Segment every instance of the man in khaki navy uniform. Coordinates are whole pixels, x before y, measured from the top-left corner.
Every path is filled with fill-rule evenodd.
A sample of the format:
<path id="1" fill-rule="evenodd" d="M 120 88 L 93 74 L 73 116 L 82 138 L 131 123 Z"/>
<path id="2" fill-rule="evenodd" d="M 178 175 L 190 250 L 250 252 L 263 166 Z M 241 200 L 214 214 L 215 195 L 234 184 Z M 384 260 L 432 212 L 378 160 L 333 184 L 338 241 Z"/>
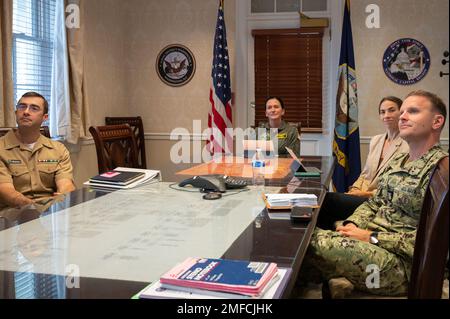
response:
<path id="1" fill-rule="evenodd" d="M 16 120 L 19 128 L 12 130 L 0 139 L 0 209 L 6 206 L 15 207 L 20 207 L 38 202 L 43 199 L 72 191 L 76 188 L 73 182 L 72 167 L 68 150 L 60 143 L 49 139 L 40 134 L 40 126 L 48 117 L 48 103 L 42 95 L 34 92 L 28 92 L 22 96 L 16 107 Z"/>
<path id="2" fill-rule="evenodd" d="M 446 120 L 446 106 L 438 96 L 425 91 L 414 91 L 409 94 L 401 106 L 401 115 L 399 121 L 400 135 L 409 145 L 409 153 L 397 155 L 381 174 L 377 191 L 373 197 L 358 207 L 351 216 L 333 231 L 316 228 L 309 247 L 301 277 L 307 280 L 306 276 L 315 274 L 307 271 L 319 270 L 323 279 L 345 277 L 359 290 L 381 295 L 401 295 L 406 294 L 411 271 L 416 233 L 425 192 L 433 169 L 442 157 L 449 156 L 439 145 L 440 135 Z M 367 277 L 379 268 L 379 287 Z"/>

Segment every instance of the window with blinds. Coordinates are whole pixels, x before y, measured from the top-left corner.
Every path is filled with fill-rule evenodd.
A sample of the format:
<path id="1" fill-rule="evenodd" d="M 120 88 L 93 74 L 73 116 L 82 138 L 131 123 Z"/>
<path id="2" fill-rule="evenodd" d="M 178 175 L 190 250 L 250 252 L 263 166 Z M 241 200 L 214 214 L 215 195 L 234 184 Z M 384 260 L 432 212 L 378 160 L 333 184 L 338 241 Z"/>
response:
<path id="1" fill-rule="evenodd" d="M 264 102 L 268 96 L 278 96 L 283 99 L 286 107 L 285 120 L 289 122 L 301 122 L 303 132 L 322 132 L 322 48 L 323 28 L 304 28 L 302 29 L 260 30 L 252 30 L 255 41 L 255 124 L 266 120 Z"/>
<path id="2" fill-rule="evenodd" d="M 53 41 L 55 16 L 56 0 L 13 0 L 13 73 L 14 93 L 15 101 L 28 91 L 35 91 L 46 97 L 50 103 L 51 88 Z"/>
<path id="3" fill-rule="evenodd" d="M 53 49 L 53 41 L 55 16 L 56 0 L 13 0 L 13 73 L 14 97 L 16 102 L 24 93 L 31 91 L 35 91 L 43 95 L 50 103 Z M 17 272 L 14 276 L 16 298 L 54 298 L 58 296 L 58 283 L 54 276 L 41 276 L 38 278 L 31 273 L 33 267 L 20 253 L 17 258 L 20 264 L 25 264 L 25 271 L 31 272 Z"/>
<path id="4" fill-rule="evenodd" d="M 251 0 L 251 13 L 273 13 L 296 12 L 300 11 L 305 12 L 312 12 L 327 11 L 328 4 L 327 1 L 329 0 Z"/>

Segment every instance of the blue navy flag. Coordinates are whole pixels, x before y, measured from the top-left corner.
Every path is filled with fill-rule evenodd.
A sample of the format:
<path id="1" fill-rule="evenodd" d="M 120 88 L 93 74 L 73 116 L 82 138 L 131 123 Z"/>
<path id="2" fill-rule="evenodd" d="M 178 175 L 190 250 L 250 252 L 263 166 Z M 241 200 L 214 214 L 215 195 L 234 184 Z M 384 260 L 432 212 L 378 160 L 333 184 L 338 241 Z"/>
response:
<path id="1" fill-rule="evenodd" d="M 346 192 L 351 185 L 358 179 L 361 171 L 359 128 L 358 123 L 357 88 L 353 46 L 350 16 L 350 9 L 349 0 L 347 0 L 345 4 L 340 56 L 338 76 L 338 86 L 336 104 L 336 117 L 333 148 L 333 152 L 337 161 L 333 176 L 333 184 L 335 191 L 342 192 Z"/>
<path id="2" fill-rule="evenodd" d="M 211 74 L 212 78 L 209 97 L 211 105 L 211 110 L 208 115 L 208 126 L 210 130 L 207 146 L 211 154 L 218 153 L 222 153 L 231 154 L 233 150 L 232 121 L 231 94 L 231 88 L 229 58 L 226 36 L 226 31 L 223 7 L 223 0 L 219 2 L 218 16 L 215 33 L 213 57 L 212 70 Z"/>

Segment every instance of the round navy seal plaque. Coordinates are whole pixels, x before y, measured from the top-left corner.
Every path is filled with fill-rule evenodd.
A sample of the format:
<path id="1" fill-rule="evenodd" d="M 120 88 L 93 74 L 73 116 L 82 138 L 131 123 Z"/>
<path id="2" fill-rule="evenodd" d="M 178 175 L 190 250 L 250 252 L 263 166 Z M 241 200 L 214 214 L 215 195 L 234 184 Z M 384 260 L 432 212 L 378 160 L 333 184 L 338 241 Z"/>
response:
<path id="1" fill-rule="evenodd" d="M 162 81 L 171 86 L 181 86 L 189 82 L 192 78 L 195 72 L 196 65 L 194 56 L 188 48 L 182 45 L 177 44 L 175 45 L 170 45 L 162 49 L 157 58 L 156 67 L 158 75 Z"/>
<path id="2" fill-rule="evenodd" d="M 425 77 L 430 67 L 430 54 L 426 47 L 420 42 L 411 38 L 403 38 L 391 43 L 384 53 L 383 60 L 383 68 L 386 75 L 394 82 L 401 85 L 411 85 L 416 83 Z"/>

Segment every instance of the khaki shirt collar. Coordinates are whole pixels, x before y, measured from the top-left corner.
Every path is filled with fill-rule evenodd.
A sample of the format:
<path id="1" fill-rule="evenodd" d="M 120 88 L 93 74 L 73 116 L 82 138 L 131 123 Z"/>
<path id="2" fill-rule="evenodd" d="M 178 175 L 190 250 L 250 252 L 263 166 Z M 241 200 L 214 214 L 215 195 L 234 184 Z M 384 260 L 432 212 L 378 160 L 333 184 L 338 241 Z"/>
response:
<path id="1" fill-rule="evenodd" d="M 9 150 L 18 147 L 20 147 L 21 142 L 18 139 L 14 133 L 15 129 L 8 132 L 5 136 L 6 141 L 5 145 L 5 149 Z M 34 150 L 36 150 L 44 146 L 48 148 L 53 149 L 54 148 L 49 139 L 48 139 L 42 135 L 40 135 L 35 145 Z"/>

